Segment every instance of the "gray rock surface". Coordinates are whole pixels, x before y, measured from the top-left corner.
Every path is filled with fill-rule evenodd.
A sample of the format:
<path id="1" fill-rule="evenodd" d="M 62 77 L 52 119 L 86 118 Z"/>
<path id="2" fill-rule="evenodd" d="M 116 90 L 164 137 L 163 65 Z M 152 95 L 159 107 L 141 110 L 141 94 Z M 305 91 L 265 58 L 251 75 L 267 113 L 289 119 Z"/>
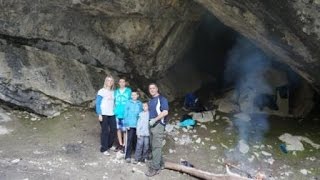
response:
<path id="1" fill-rule="evenodd" d="M 137 84 L 150 81 L 169 82 L 164 84 L 166 93 L 171 100 L 177 95 L 182 95 L 186 92 L 178 90 L 174 93 L 175 82 L 182 79 L 166 73 L 175 64 L 181 59 L 190 46 L 193 36 L 205 7 L 221 21 L 251 40 L 264 51 L 274 56 L 283 63 L 287 64 L 309 82 L 315 89 L 320 90 L 320 55 L 318 50 L 320 46 L 319 10 L 320 4 L 318 0 L 312 1 L 299 0 L 295 1 L 266 1 L 206 0 L 116 0 L 101 1 L 97 0 L 42 0 L 36 1 L 32 0 L 14 1 L 0 1 L 0 80 L 0 100 L 29 109 L 39 114 L 50 116 L 57 113 L 67 105 L 80 105 L 94 99 L 94 95 L 101 85 L 102 79 L 108 73 L 112 73 L 116 76 L 123 75 L 137 80 Z M 191 89 L 186 90 L 193 91 L 201 84 L 193 80 Z M 200 72 L 195 72 L 198 77 L 202 77 Z"/>
<path id="2" fill-rule="evenodd" d="M 87 1 L 78 0 L 60 1 L 36 1 L 28 0 L 23 2 L 13 1 L 0 1 L 1 10 L 0 16 L 0 99 L 11 104 L 23 107 L 43 115 L 52 116 L 62 110 L 66 105 L 81 105 L 94 99 L 96 91 L 101 87 L 105 76 L 111 73 L 117 78 L 119 73 L 123 75 L 140 76 L 144 78 L 154 78 L 160 75 L 173 64 L 183 53 L 192 37 L 186 34 L 192 34 L 194 25 L 199 16 L 193 16 L 191 12 L 198 8 L 190 8 L 190 6 L 198 7 L 191 1 L 180 2 L 170 1 L 140 1 L 136 0 L 102 1 L 95 0 Z"/>
<path id="3" fill-rule="evenodd" d="M 294 1 L 286 0 L 280 1 L 276 0 L 262 1 L 257 1 L 245 0 L 241 1 L 231 0 L 196 0 L 210 11 L 220 20 L 254 42 L 258 46 L 266 52 L 275 56 L 281 61 L 289 65 L 295 71 L 303 77 L 319 91 L 320 89 L 320 74 L 318 73 L 320 68 L 320 39 L 320 4 L 319 0 L 312 1 L 306 0 L 298 0 Z"/>

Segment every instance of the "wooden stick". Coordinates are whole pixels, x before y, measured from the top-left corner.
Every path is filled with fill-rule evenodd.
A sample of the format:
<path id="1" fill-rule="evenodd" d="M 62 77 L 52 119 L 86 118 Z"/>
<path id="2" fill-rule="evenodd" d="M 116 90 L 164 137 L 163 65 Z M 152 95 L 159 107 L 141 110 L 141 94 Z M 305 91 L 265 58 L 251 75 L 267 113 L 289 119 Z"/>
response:
<path id="1" fill-rule="evenodd" d="M 216 174 L 200 170 L 195 168 L 189 167 L 182 165 L 174 163 L 169 162 L 165 162 L 165 168 L 168 169 L 177 171 L 181 172 L 186 173 L 195 177 L 196 177 L 207 180 L 249 180 L 249 179 L 244 177 L 232 175 L 224 174 Z"/>
<path id="2" fill-rule="evenodd" d="M 252 175 L 246 171 L 242 169 L 241 169 L 238 167 L 229 163 L 227 163 L 223 164 L 238 170 L 243 173 L 245 173 L 248 177 L 252 178 Z"/>

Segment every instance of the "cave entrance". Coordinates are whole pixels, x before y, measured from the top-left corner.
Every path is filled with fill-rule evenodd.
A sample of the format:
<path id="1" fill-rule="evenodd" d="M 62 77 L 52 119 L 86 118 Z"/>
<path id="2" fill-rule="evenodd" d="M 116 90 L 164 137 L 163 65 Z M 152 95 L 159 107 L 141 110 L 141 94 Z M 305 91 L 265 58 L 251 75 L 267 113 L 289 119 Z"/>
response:
<path id="1" fill-rule="evenodd" d="M 188 93 L 192 92 L 197 95 L 207 109 L 219 108 L 217 109 L 227 113 L 234 112 L 241 112 L 258 113 L 262 112 L 284 116 L 304 116 L 312 110 L 316 93 L 307 82 L 293 71 L 286 65 L 277 60 L 276 58 L 266 54 L 249 40 L 237 32 L 221 23 L 215 16 L 207 12 L 197 26 L 190 49 L 186 51 L 185 55 L 174 65 L 170 68 L 164 77 L 159 81 L 165 94 L 171 99 L 182 98 Z"/>

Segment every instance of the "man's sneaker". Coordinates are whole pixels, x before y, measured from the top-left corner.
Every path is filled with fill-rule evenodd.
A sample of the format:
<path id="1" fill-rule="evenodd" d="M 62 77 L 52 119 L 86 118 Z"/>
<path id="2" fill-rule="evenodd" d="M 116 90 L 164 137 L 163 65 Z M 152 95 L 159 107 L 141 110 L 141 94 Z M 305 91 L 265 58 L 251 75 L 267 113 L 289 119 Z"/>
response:
<path id="1" fill-rule="evenodd" d="M 156 175 L 160 173 L 160 170 L 156 170 L 152 168 L 149 168 L 148 172 L 145 173 L 146 176 L 151 177 Z"/>
<path id="2" fill-rule="evenodd" d="M 129 158 L 128 158 L 124 160 L 128 163 L 131 163 L 131 159 Z"/>
<path id="3" fill-rule="evenodd" d="M 107 156 L 111 155 L 110 154 L 108 151 L 104 151 L 103 154 Z"/>

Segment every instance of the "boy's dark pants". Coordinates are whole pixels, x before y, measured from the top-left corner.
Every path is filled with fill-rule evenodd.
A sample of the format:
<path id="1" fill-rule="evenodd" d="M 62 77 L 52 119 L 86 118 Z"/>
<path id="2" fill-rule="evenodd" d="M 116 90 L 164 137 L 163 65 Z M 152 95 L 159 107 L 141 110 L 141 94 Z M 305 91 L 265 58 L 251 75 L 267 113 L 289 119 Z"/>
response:
<path id="1" fill-rule="evenodd" d="M 102 152 L 106 151 L 111 148 L 115 139 L 116 135 L 116 123 L 115 116 L 110 116 L 102 115 L 103 119 L 100 123 L 101 127 L 101 146 L 100 151 Z"/>
<path id="2" fill-rule="evenodd" d="M 148 155 L 147 152 L 149 148 L 149 136 L 139 136 L 137 140 L 137 142 L 135 154 L 135 160 L 137 161 L 146 160 Z"/>
<path id="3" fill-rule="evenodd" d="M 127 130 L 127 139 L 125 155 L 125 159 L 130 158 L 131 158 L 131 152 L 134 146 L 134 142 L 136 138 L 136 128 L 129 128 L 129 130 Z"/>

